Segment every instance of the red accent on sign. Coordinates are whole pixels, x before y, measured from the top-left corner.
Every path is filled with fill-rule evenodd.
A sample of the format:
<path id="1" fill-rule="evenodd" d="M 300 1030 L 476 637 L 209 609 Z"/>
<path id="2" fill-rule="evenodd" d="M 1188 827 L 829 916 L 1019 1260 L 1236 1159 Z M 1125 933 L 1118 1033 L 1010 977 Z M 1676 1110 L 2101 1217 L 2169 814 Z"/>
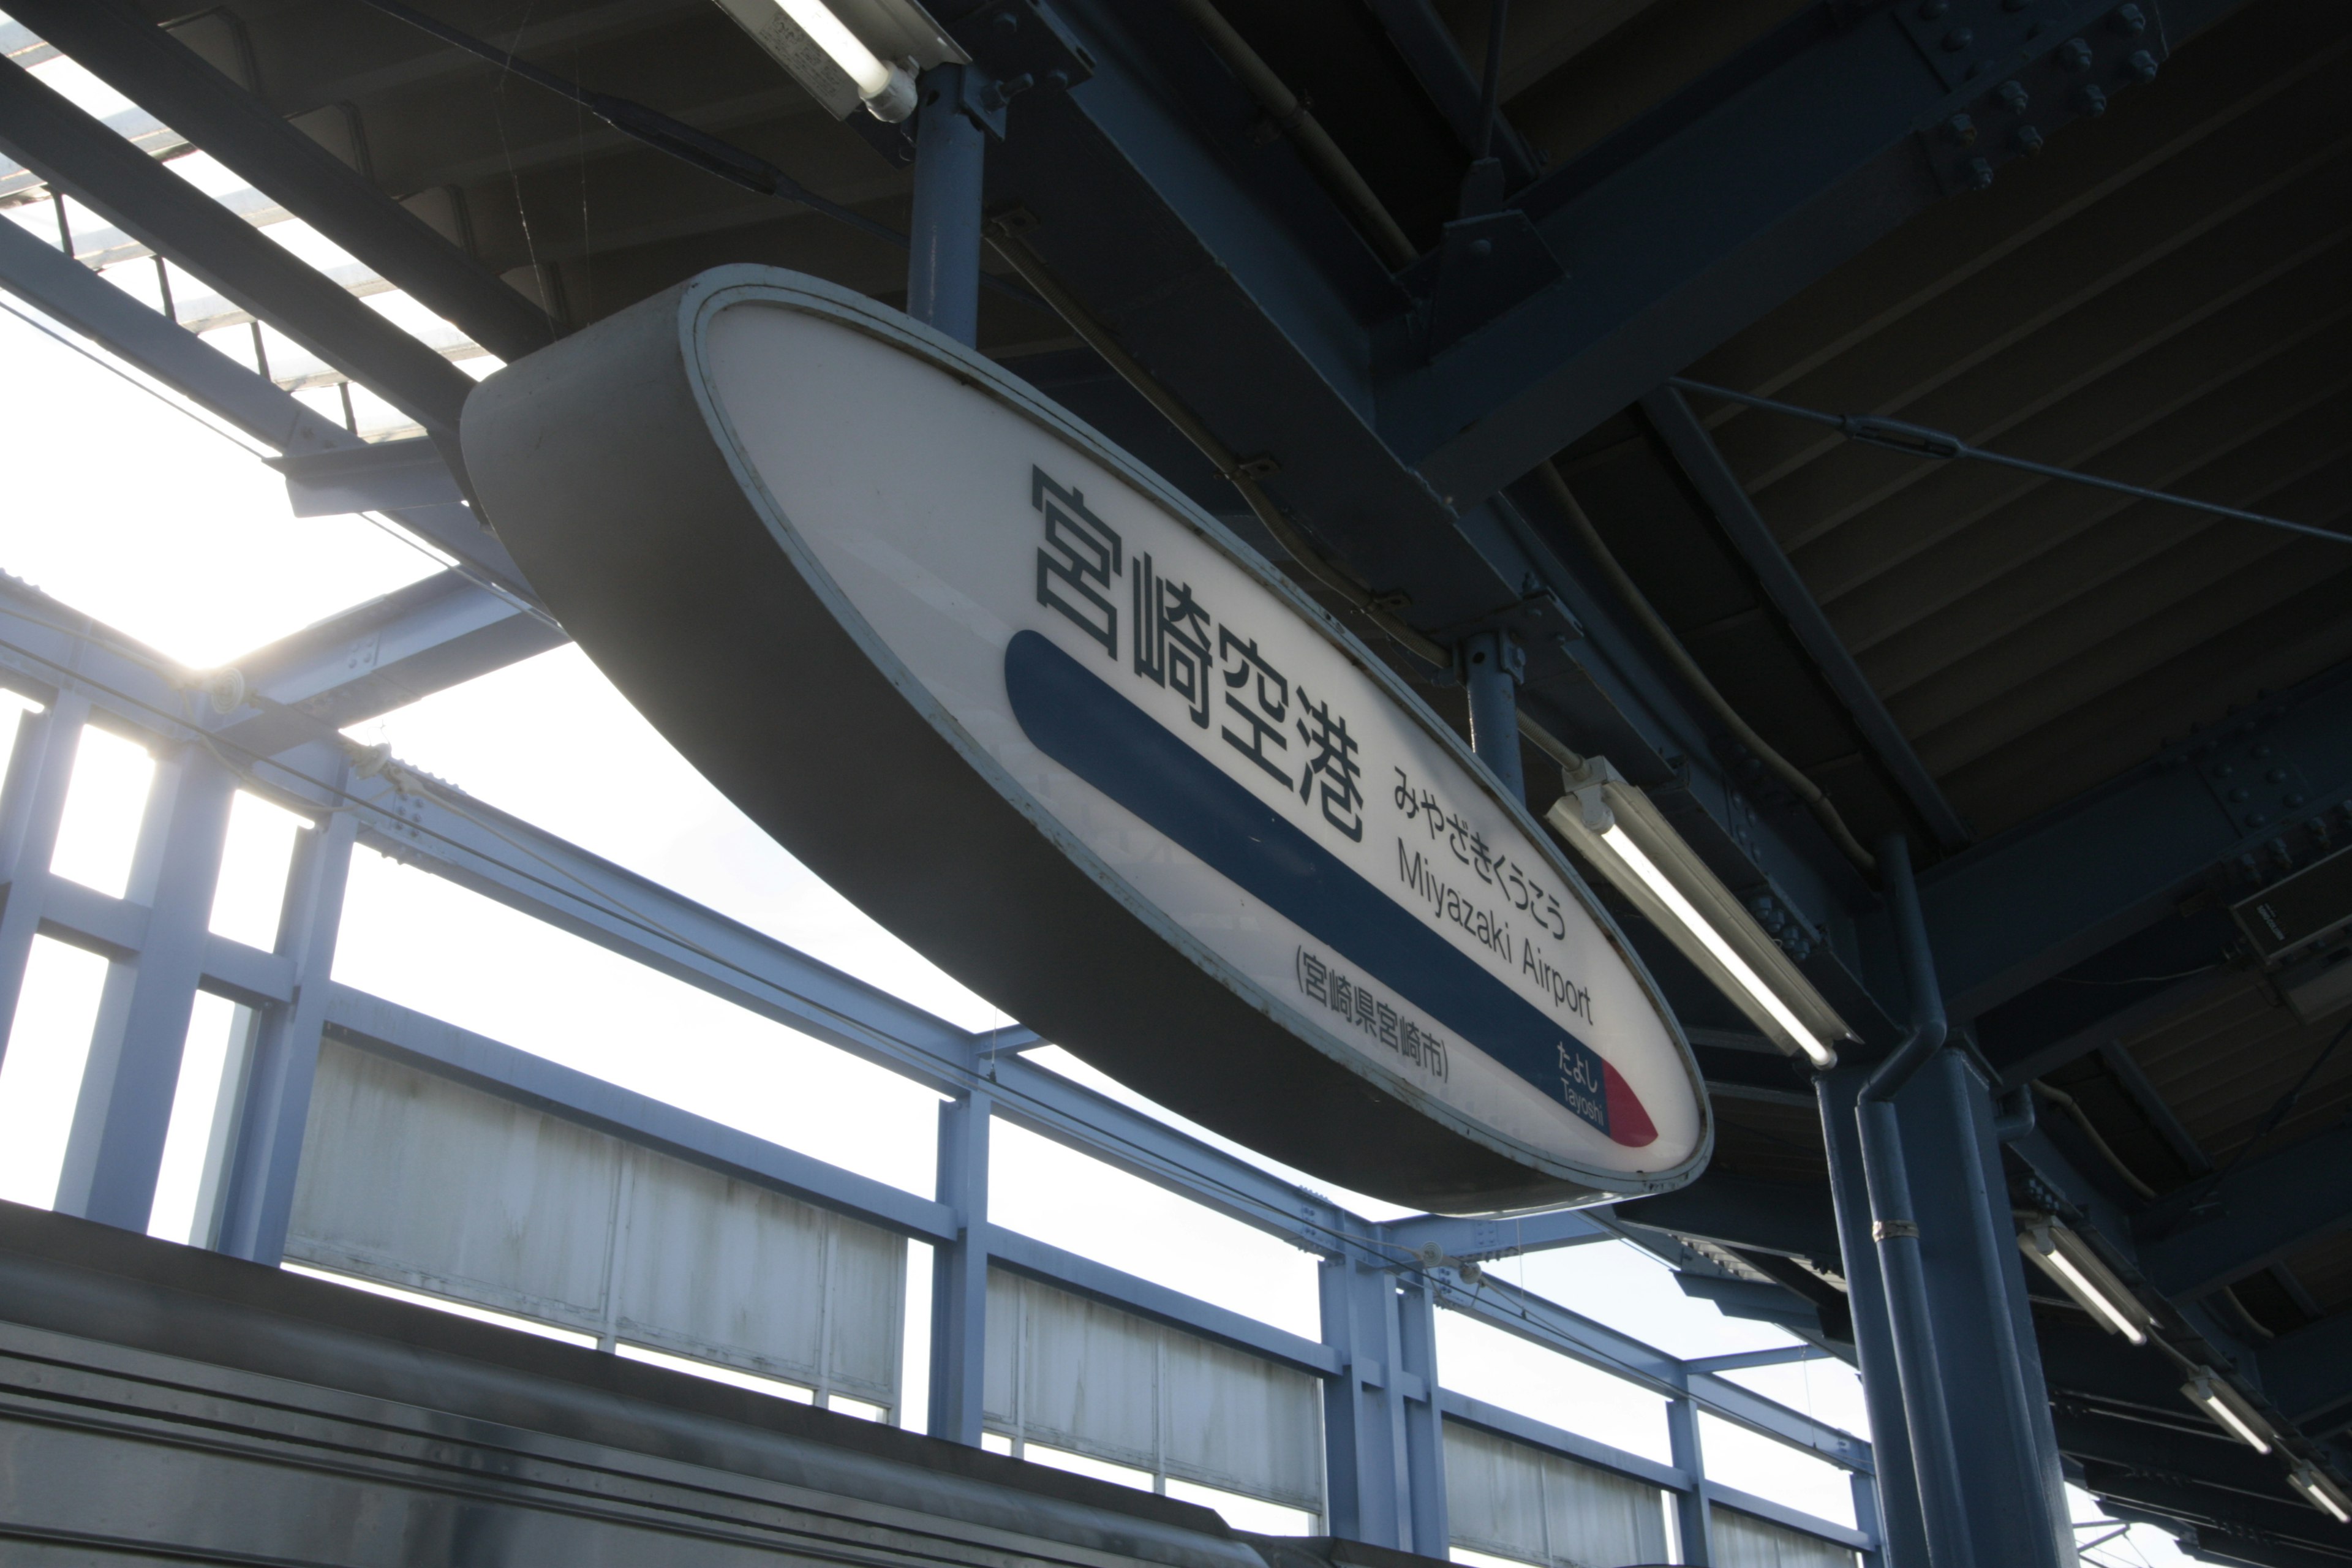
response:
<path id="1" fill-rule="evenodd" d="M 1611 1140 L 1616 1143 L 1629 1147 L 1643 1147 L 1654 1142 L 1658 1136 L 1656 1128 L 1636 1095 L 1614 1066 L 1604 1062 L 1604 1083 Z"/>

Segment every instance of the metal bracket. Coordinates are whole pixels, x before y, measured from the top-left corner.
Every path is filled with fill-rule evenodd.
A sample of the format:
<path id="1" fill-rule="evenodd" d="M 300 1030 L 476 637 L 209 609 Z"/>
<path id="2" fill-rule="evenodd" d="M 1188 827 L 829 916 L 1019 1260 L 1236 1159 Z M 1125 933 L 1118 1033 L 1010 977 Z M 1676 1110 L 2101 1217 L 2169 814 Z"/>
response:
<path id="1" fill-rule="evenodd" d="M 1811 956 L 1822 936 L 1769 885 L 1743 895 L 1743 902 L 1774 941 L 1791 959 L 1801 963 Z"/>
<path id="2" fill-rule="evenodd" d="M 1510 679 L 1514 691 L 1525 682 L 1528 666 L 1527 649 L 1506 630 L 1490 629 L 1472 633 L 1453 644 L 1454 679 L 1468 689 L 1474 664 L 1480 663 L 1490 650 L 1496 655 L 1504 673 Z"/>
<path id="3" fill-rule="evenodd" d="M 955 26 L 956 39 L 982 68 L 992 85 L 982 92 L 995 97 L 985 111 L 1001 115 L 1004 104 L 1022 92 L 1037 89 L 1064 91 L 1092 77 L 1097 64 L 1076 37 L 1041 0 L 1001 0 Z"/>
<path id="4" fill-rule="evenodd" d="M 1457 649 L 1454 667 L 1433 675 L 1434 684 L 1450 687 L 1462 681 L 1460 647 L 1474 637 L 1489 632 L 1504 633 L 1516 653 L 1518 667 L 1512 672 L 1522 688 L 1531 681 L 1541 681 L 1564 671 L 1562 649 L 1585 637 L 1585 629 L 1563 602 L 1547 589 L 1532 589 L 1516 600 L 1479 616 L 1429 631 L 1431 639 Z"/>
<path id="5" fill-rule="evenodd" d="M 1527 646 L 1558 645 L 1584 638 L 1585 629 L 1561 600 L 1548 589 L 1529 588 L 1517 599 L 1470 618 L 1431 630 L 1428 634 L 1434 640 L 1454 645 L 1483 632 L 1503 631 Z"/>
<path id="6" fill-rule="evenodd" d="M 1894 11 L 1932 69 L 1954 92 L 1917 126 L 1929 162 L 1947 194 L 1988 186 L 2000 164 L 2038 153 L 2060 126 L 2104 113 L 2114 93 L 2153 79 L 2168 53 L 2154 0 L 2065 5 L 2051 0 L 1900 0 Z"/>
<path id="7" fill-rule="evenodd" d="M 2290 756 L 2281 753 L 2257 725 L 2244 725 L 2231 732 L 2200 760 L 2200 772 L 2219 804 L 2241 833 L 2250 833 L 2294 819 L 2314 799 L 2314 789 L 2301 766 Z"/>
<path id="8" fill-rule="evenodd" d="M 956 68 L 956 108 L 992 137 L 1001 142 L 1006 134 L 1006 110 L 1012 98 L 1033 84 L 1019 76 L 1003 82 L 975 63 Z"/>
<path id="9" fill-rule="evenodd" d="M 1535 294 L 1565 279 L 1567 273 L 1523 211 L 1510 208 L 1446 224 L 1429 299 L 1425 350 L 1433 358 Z"/>

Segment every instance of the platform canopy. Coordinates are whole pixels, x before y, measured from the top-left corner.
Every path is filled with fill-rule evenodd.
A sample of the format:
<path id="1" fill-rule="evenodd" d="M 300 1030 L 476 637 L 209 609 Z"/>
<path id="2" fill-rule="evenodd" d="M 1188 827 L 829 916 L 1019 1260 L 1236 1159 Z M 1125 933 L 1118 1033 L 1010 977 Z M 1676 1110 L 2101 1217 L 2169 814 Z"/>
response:
<path id="1" fill-rule="evenodd" d="M 1899 1037 L 1907 1000 L 1871 847 L 1906 837 L 1956 1040 L 2011 1119 L 1997 1179 L 2017 1212 L 2062 1215 L 2148 1308 L 2161 1338 L 2221 1378 L 2311 1461 L 2345 1470 L 2352 1394 L 2352 1057 L 2329 986 L 2328 911 L 2352 917 L 2352 879 L 2322 868 L 2303 945 L 2265 942 L 2245 911 L 2352 837 L 2352 443 L 2345 257 L 2352 10 L 2303 0 L 1517 0 L 1490 69 L 1488 0 L 940 0 L 930 14 L 992 80 L 979 351 L 1118 444 L 1278 566 L 1465 735 L 1469 710 L 1450 651 L 1499 631 L 1523 651 L 1526 805 L 1538 820 L 1564 791 L 1558 746 L 1606 760 L 1672 826 L 1875 1059 Z M 109 129 L 16 68 L 0 72 L 0 203 L 68 197 L 113 226 L 70 265 L 26 224 L 0 226 L 0 283 L 279 449 L 299 507 L 389 511 L 526 604 L 529 580 L 466 509 L 454 436 L 476 358 L 513 361 L 722 263 L 785 267 L 895 307 L 907 300 L 912 123 L 822 101 L 712 0 L 270 0 L 204 9 L 154 0 L 13 0 L 0 43 L 18 67 L 64 53 L 133 101 Z M 1715 1107 L 1712 1165 L 1690 1188 L 1621 1206 L 1619 1218 L 1709 1249 L 1785 1318 L 1851 1336 L 1822 1119 L 1809 1078 L 1622 897 L 1601 889 L 1694 1045 Z M 2352 1559 L 2352 1539 L 2183 1400 L 2172 1363 L 2136 1352 L 2033 1272 L 2033 1327 L 2068 1475 L 2129 1517 L 2171 1521 L 2231 1560 L 2284 1565 Z M 265 320 L 310 357 L 253 374 L 190 353 L 181 328 L 90 278 L 90 265 L 164 255 L 213 291 L 174 307 L 183 325 Z M 415 647 L 403 690 L 448 685 L 551 646 L 544 623 L 453 618 L 423 590 L 383 608 Z M 266 235 L 291 214 L 355 258 L 339 273 L 297 265 Z M 157 166 L 198 148 L 251 186 L 215 202 Z M 447 324 L 422 337 L 392 330 L 363 298 L 394 289 Z M 348 383 L 362 393 L 344 428 L 285 393 Z"/>

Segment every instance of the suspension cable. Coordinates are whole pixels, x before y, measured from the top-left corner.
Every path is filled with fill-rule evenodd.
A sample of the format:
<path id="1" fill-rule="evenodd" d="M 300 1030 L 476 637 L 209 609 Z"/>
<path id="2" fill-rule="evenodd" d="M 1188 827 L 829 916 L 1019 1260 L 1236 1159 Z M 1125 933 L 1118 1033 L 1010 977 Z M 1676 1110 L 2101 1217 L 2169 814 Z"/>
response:
<path id="1" fill-rule="evenodd" d="M 2352 543 L 2352 534 L 2119 481 L 1973 447 L 1952 433 L 1874 416 L 1829 413 L 1682 377 L 1672 377 L 1669 384 L 1682 391 L 1696 393 L 1835 428 L 1846 438 L 1915 458 L 1935 460 L 1974 460 L 2124 495 L 2273 527 L 2337 543 Z"/>

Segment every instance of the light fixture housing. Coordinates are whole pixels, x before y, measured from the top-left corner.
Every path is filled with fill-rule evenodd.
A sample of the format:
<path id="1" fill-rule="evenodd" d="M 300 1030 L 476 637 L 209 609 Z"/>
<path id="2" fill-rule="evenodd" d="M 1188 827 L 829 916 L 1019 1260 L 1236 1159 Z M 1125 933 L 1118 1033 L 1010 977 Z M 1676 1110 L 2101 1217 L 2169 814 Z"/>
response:
<path id="1" fill-rule="evenodd" d="M 717 0 L 720 7 L 838 120 L 862 108 L 889 123 L 906 121 L 916 106 L 915 75 L 936 65 L 969 63 L 969 57 L 916 0 Z"/>
<path id="2" fill-rule="evenodd" d="M 2133 1291 L 2109 1268 L 2084 1237 L 2044 1215 L 2034 1219 L 2017 1234 L 2021 1250 L 2106 1330 L 2122 1334 L 2136 1345 L 2145 1344 L 2154 1319 Z"/>
<path id="3" fill-rule="evenodd" d="M 2260 1453 L 2270 1454 L 2277 1437 L 2273 1428 L 2236 1389 L 2208 1367 L 2199 1366 L 2182 1387 L 2183 1395 L 2233 1436 Z"/>
<path id="4" fill-rule="evenodd" d="M 1586 862 L 1595 868 L 1782 1050 L 1824 1069 L 1836 1064 L 1836 1043 L 1855 1037 L 1852 1030 L 1742 903 L 1701 860 L 1643 792 L 1622 777 L 1605 759 L 1594 758 L 1563 775 L 1567 792 L 1551 808 L 1546 819 Z"/>
<path id="5" fill-rule="evenodd" d="M 2352 1523 L 2352 1497 L 2329 1476 L 2306 1463 L 2297 1465 L 2290 1473 L 2289 1479 L 2292 1486 L 2316 1508 L 2340 1524 Z"/>

